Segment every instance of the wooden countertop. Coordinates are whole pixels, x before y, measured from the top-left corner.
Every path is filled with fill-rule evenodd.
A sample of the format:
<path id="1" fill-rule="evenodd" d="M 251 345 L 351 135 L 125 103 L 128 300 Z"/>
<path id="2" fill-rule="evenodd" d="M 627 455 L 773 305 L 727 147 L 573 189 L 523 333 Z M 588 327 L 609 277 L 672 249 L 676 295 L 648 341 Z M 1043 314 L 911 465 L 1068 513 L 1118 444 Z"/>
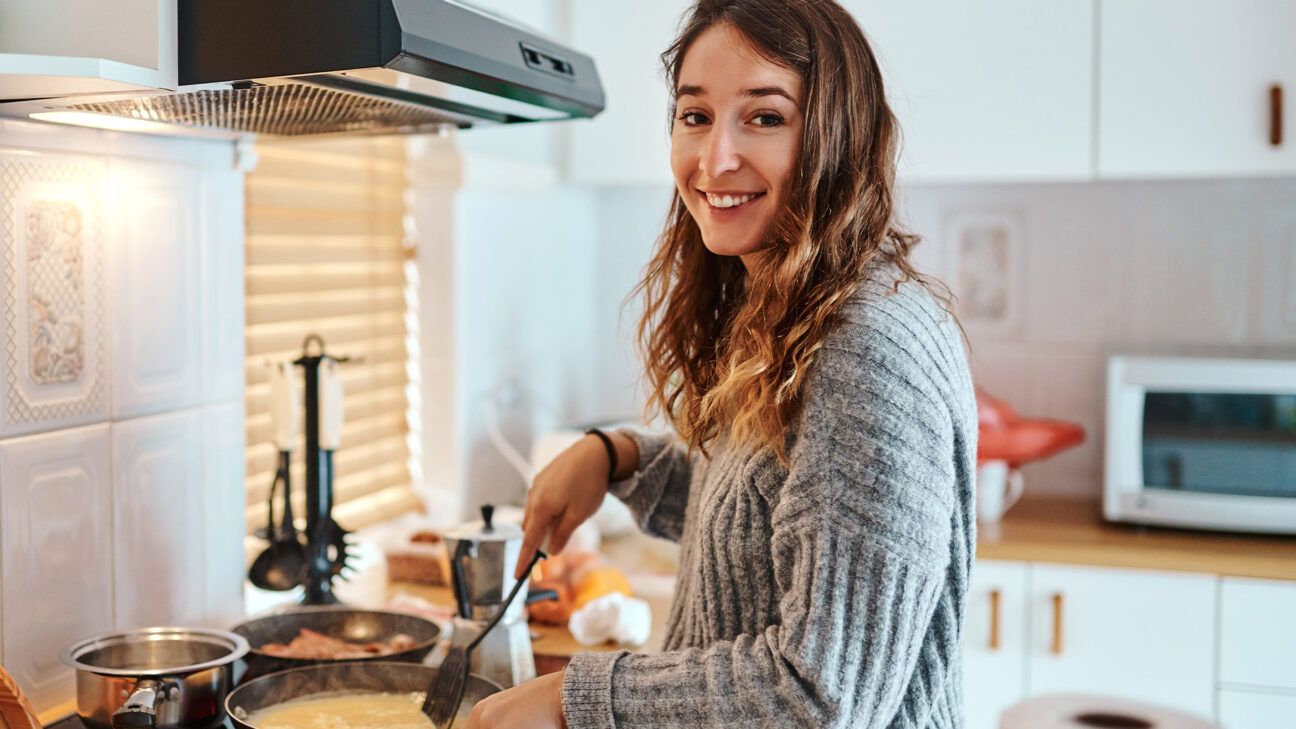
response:
<path id="1" fill-rule="evenodd" d="M 577 652 L 618 650 L 622 647 L 612 643 L 596 646 L 585 646 L 577 643 L 566 628 L 530 623 L 530 629 L 533 635 L 532 649 L 536 656 L 569 657 Z M 644 646 L 632 648 L 636 652 L 654 653 L 660 651 L 665 633 L 665 624 L 670 605 L 670 598 L 646 597 L 652 611 L 653 625 L 649 641 Z M 390 589 L 416 595 L 436 604 L 448 606 L 453 605 L 453 596 L 448 588 L 401 582 L 392 584 Z"/>
<path id="2" fill-rule="evenodd" d="M 1296 537 L 1212 532 L 1110 523 L 1101 518 L 1101 505 L 1097 500 L 1027 497 L 1013 507 L 999 524 L 978 526 L 978 559 L 1029 561 L 1218 574 L 1226 576 L 1296 580 Z"/>

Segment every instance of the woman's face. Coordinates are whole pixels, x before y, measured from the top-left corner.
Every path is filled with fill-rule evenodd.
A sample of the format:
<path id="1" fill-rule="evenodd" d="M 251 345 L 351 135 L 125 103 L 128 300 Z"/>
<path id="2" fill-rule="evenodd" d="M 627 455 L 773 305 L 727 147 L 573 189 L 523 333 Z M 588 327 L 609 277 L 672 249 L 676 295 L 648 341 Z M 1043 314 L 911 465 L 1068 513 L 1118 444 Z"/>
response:
<path id="1" fill-rule="evenodd" d="M 787 187 L 799 152 L 802 124 L 802 83 L 798 73 L 764 60 L 743 36 L 723 23 L 705 30 L 688 49 L 681 64 L 672 134 L 671 163 L 678 191 L 700 229 L 706 247 L 716 255 L 747 256 L 767 247 L 766 232 L 787 198 Z"/>

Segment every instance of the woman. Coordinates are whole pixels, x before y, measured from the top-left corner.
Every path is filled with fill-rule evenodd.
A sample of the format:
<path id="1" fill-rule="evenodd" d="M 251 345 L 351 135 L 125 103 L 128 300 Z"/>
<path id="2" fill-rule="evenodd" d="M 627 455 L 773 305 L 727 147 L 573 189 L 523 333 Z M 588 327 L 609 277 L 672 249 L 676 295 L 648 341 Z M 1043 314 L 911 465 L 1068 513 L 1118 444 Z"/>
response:
<path id="1" fill-rule="evenodd" d="M 961 626 L 975 541 L 973 485 L 977 428 L 974 394 L 957 322 L 907 261 L 917 238 L 897 229 L 891 212 L 899 129 L 886 105 L 879 68 L 860 29 L 847 12 L 830 0 L 699 0 L 664 60 L 674 93 L 671 162 L 677 188 L 666 230 L 640 287 L 647 307 L 640 326 L 651 404 L 670 418 L 683 443 L 627 431 L 587 435 L 537 476 L 527 504 L 522 562 L 546 539 L 559 552 L 576 526 L 594 513 L 608 489 L 630 506 L 645 531 L 681 542 L 681 565 L 664 653 L 649 656 L 615 652 L 576 655 L 565 670 L 503 692 L 476 706 L 471 726 L 480 727 L 949 727 L 961 727 Z"/>

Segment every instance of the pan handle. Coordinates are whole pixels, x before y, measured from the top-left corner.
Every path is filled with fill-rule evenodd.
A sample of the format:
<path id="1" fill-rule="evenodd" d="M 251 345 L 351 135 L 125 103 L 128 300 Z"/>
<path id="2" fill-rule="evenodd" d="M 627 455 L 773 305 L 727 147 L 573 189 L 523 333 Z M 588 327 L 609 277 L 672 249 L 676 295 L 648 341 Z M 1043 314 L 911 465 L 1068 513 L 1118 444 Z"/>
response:
<path id="1" fill-rule="evenodd" d="M 114 729 L 133 729 L 156 726 L 156 715 L 157 707 L 165 697 L 166 689 L 158 680 L 144 679 L 137 683 L 134 690 L 124 705 L 111 716 L 111 724 Z"/>
<path id="2" fill-rule="evenodd" d="M 538 602 L 552 601 L 559 599 L 559 594 L 556 590 L 550 589 L 529 590 L 524 603 L 528 606 Z"/>

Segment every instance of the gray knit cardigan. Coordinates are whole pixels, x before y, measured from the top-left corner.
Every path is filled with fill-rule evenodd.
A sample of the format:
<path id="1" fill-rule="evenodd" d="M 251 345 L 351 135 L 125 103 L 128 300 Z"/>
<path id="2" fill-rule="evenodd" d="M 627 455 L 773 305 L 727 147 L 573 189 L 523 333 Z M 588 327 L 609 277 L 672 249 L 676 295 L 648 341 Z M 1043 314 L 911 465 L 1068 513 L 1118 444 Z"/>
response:
<path id="1" fill-rule="evenodd" d="M 770 448 L 754 452 L 716 445 L 708 457 L 692 456 L 674 438 L 629 432 L 641 451 L 637 474 L 611 486 L 647 533 L 681 542 L 681 562 L 664 651 L 654 656 L 612 652 L 577 654 L 565 671 L 562 700 L 565 719 L 571 729 L 626 727 L 961 727 L 961 639 L 969 576 L 975 553 L 974 489 L 977 417 L 973 385 L 959 329 L 924 287 L 910 280 L 892 292 L 899 271 L 890 265 L 874 267 L 827 338 L 808 377 L 797 422 L 788 435 L 790 466 L 782 467 Z"/>

